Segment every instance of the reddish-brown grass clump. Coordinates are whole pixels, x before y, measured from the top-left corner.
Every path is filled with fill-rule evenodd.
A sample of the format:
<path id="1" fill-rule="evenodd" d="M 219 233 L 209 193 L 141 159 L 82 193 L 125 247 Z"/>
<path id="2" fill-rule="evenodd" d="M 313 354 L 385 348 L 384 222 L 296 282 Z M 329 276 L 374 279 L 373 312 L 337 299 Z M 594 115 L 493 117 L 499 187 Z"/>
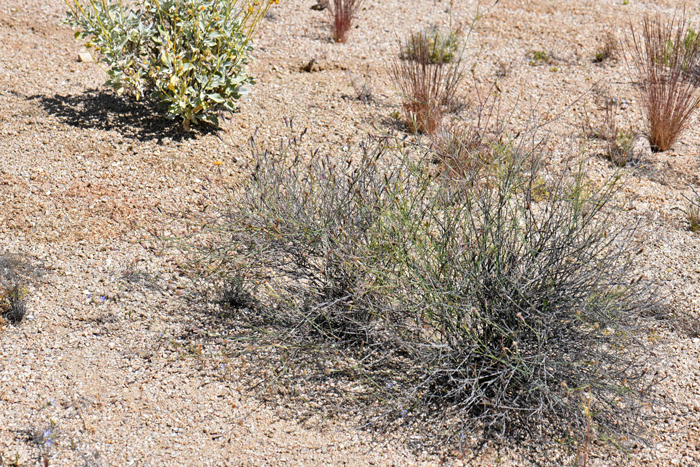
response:
<path id="1" fill-rule="evenodd" d="M 328 11 L 330 16 L 333 39 L 337 42 L 345 42 L 347 38 L 347 34 L 351 27 L 364 0 L 329 0 L 327 3 Z"/>
<path id="2" fill-rule="evenodd" d="M 665 20 L 658 14 L 655 18 L 645 17 L 640 32 L 631 27 L 631 53 L 639 81 L 641 101 L 645 111 L 648 123 L 648 134 L 652 150 L 657 151 L 667 151 L 689 124 L 692 114 L 700 103 L 700 93 L 697 88 L 698 80 L 698 67 L 700 63 L 700 40 L 689 34 L 688 24 L 684 14 L 677 18 Z"/>
<path id="3" fill-rule="evenodd" d="M 389 71 L 392 79 L 402 95 L 405 118 L 411 132 L 431 134 L 437 130 L 445 113 L 455 102 L 459 85 L 463 78 L 463 70 L 461 64 L 461 56 L 456 56 L 447 63 L 435 60 L 435 49 L 427 33 L 415 33 L 400 46 L 402 51 L 411 50 L 410 56 L 403 53 L 392 61 L 389 67 Z"/>

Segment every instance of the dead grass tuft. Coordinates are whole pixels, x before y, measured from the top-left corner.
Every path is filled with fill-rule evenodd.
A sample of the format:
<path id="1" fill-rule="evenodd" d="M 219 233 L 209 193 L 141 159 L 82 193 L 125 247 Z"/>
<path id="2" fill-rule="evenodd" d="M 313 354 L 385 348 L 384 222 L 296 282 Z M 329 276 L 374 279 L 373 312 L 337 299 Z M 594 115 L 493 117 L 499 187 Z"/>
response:
<path id="1" fill-rule="evenodd" d="M 12 324 L 19 324 L 23 319 L 26 313 L 26 301 L 24 298 L 26 293 L 23 287 L 15 285 L 0 294 L 0 321 L 6 321 Z"/>
<path id="2" fill-rule="evenodd" d="M 500 112 L 500 94 L 495 88 L 491 88 L 487 93 L 476 92 L 476 117 L 474 123 L 467 125 L 453 124 L 442 129 L 437 134 L 435 140 L 435 151 L 442 179 L 452 184 L 472 183 L 476 175 L 486 166 L 492 163 L 498 152 L 498 145 L 501 141 L 504 130 L 498 116 Z"/>

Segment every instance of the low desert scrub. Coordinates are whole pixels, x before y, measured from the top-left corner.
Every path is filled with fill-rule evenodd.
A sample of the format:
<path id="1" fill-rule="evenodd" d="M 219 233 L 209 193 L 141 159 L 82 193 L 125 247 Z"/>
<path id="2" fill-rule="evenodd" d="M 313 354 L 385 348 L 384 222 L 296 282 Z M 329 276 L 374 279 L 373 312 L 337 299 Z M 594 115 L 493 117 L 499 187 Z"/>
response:
<path id="1" fill-rule="evenodd" d="M 459 184 L 472 182 L 475 176 L 480 170 L 482 165 L 490 163 L 493 153 L 484 134 L 470 126 L 453 124 L 444 127 L 436 134 L 434 151 L 436 156 L 435 162 L 439 164 L 440 177 L 447 182 Z"/>
<path id="2" fill-rule="evenodd" d="M 612 212 L 607 209 L 614 188 L 593 189 L 579 170 L 552 176 L 541 171 L 542 155 L 507 140 L 492 144 L 489 164 L 478 164 L 469 189 L 461 185 L 459 192 L 444 192 L 453 188 L 425 183 L 422 168 L 413 168 L 420 199 L 396 204 L 384 233 L 393 266 L 384 283 L 395 284 L 390 302 L 399 301 L 404 321 L 394 328 L 398 345 L 407 350 L 416 365 L 426 370 L 417 390 L 425 400 L 446 401 L 482 421 L 487 429 L 507 430 L 509 422 L 519 417 L 552 423 L 560 415 L 583 426 L 588 422 L 579 411 L 580 388 L 590 386 L 599 414 L 595 423 L 615 425 L 614 412 L 627 383 L 641 376 L 622 355 L 637 345 L 625 324 L 631 324 L 636 300 L 630 285 L 629 256 L 630 232 L 614 227 Z"/>
<path id="3" fill-rule="evenodd" d="M 331 24 L 332 35 L 335 42 L 346 42 L 347 35 L 351 28 L 359 10 L 362 6 L 363 0 L 327 0 L 327 9 L 330 18 Z"/>
<path id="4" fill-rule="evenodd" d="M 640 99 L 644 108 L 648 124 L 648 135 L 653 151 L 665 151 L 669 149 L 688 126 L 695 109 L 700 103 L 700 93 L 697 87 L 697 71 L 700 58 L 700 40 L 689 40 L 689 32 L 685 15 L 667 21 L 658 14 L 655 18 L 645 17 L 640 31 L 631 28 L 631 45 L 630 50 L 640 88 Z"/>
<path id="5" fill-rule="evenodd" d="M 389 73 L 403 100 L 402 105 L 406 122 L 411 132 L 431 134 L 437 130 L 445 113 L 456 105 L 458 88 L 464 77 L 461 54 L 453 55 L 447 60 L 447 50 L 441 45 L 439 49 L 426 31 L 413 34 L 401 44 L 399 57 L 393 59 L 389 67 Z"/>
<path id="6" fill-rule="evenodd" d="M 39 450 L 39 458 L 41 461 L 41 465 L 46 467 L 50 465 L 51 454 L 58 444 L 58 439 L 60 436 L 60 432 L 57 428 L 55 423 L 53 420 L 43 429 L 33 428 L 26 431 L 27 441 Z"/>
<path id="7" fill-rule="evenodd" d="M 530 52 L 528 62 L 532 66 L 536 66 L 544 64 L 551 64 L 553 61 L 552 56 L 543 50 L 537 50 Z"/>
<path id="8" fill-rule="evenodd" d="M 434 175 L 435 152 L 391 137 L 368 139 L 357 152 L 340 158 L 315 151 L 308 155 L 301 151 L 298 137 L 276 151 L 253 150 L 254 168 L 246 182 L 220 208 L 208 254 L 224 276 L 240 278 L 249 286 L 236 285 L 235 303 L 255 289 L 256 315 L 284 330 L 284 341 L 313 340 L 351 347 L 387 361 L 399 357 L 408 370 L 393 375 L 403 388 L 396 398 L 404 408 L 438 417 L 437 410 L 485 433 L 504 432 L 521 422 L 585 430 L 589 422 L 580 405 L 591 404 L 592 424 L 614 431 L 629 429 L 644 378 L 636 327 L 644 323 L 637 313 L 646 303 L 640 284 L 633 275 L 633 229 L 618 223 L 613 210 L 616 179 L 598 187 L 586 179 L 582 165 L 544 171 L 545 151 L 533 135 L 514 138 L 502 131 L 499 138 L 470 146 L 474 152 L 488 148 L 487 162 L 469 167 L 471 182 L 455 188 Z"/>
<path id="9" fill-rule="evenodd" d="M 371 85 L 369 76 L 371 76 L 369 65 L 363 77 L 356 75 L 351 77 L 350 79 L 354 92 L 353 98 L 359 101 L 367 103 L 373 102 L 375 99 L 373 93 L 373 86 Z"/>
<path id="10" fill-rule="evenodd" d="M 254 79 L 246 74 L 246 67 L 252 47 L 252 40 L 260 20 L 276 0 L 253 1 L 249 0 L 198 0 L 176 1 L 141 0 L 125 3 L 120 0 L 65 0 L 69 7 L 68 22 L 79 30 L 75 33 L 76 39 L 87 39 L 86 46 L 97 54 L 97 58 L 107 66 L 108 84 L 119 96 L 128 95 L 137 100 L 147 97 L 154 101 L 172 119 L 180 118 L 185 129 L 202 120 L 218 125 L 217 111 L 222 110 L 235 111 L 235 104 L 247 91 L 246 87 L 254 83 Z"/>

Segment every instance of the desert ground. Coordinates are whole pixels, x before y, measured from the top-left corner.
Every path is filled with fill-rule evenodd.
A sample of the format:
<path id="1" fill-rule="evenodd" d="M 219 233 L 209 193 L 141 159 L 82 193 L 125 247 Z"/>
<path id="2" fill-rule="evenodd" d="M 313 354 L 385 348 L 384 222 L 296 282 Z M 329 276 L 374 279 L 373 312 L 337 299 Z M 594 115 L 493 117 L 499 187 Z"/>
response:
<path id="1" fill-rule="evenodd" d="M 216 329 L 216 304 L 197 299 L 196 285 L 156 236 L 171 234 L 172 211 L 199 203 L 217 189 L 244 177 L 250 169 L 249 137 L 273 145 L 288 134 L 283 118 L 293 119 L 295 130 L 308 128 L 306 144 L 340 155 L 368 135 L 407 129 L 393 117 L 401 102 L 387 71 L 387 61 L 397 54 L 399 37 L 433 25 L 447 26 L 449 1 L 443 0 L 366 0 L 346 43 L 330 41 L 328 17 L 312 8 L 313 0 L 282 0 L 262 22 L 249 69 L 258 82 L 236 112 L 222 121 L 221 130 L 187 133 L 146 106 L 118 98 L 104 84 L 106 76 L 98 64 L 78 61 L 83 48 L 63 22 L 67 8 L 61 0 L 0 0 L 0 285 L 21 282 L 27 291 L 27 315 L 20 324 L 0 326 L 0 464 L 4 466 L 184 466 L 353 465 L 357 466 L 468 465 L 576 465 L 577 449 L 551 439 L 534 444 L 492 443 L 475 453 L 454 446 L 422 447 L 399 430 L 380 433 L 367 428 L 353 414 L 329 416 L 271 383 L 274 374 L 256 374 L 266 356 L 245 343 L 221 338 L 226 329 Z M 602 119 L 599 97 L 604 92 L 618 99 L 617 117 L 637 133 L 646 127 L 624 48 L 616 59 L 593 63 L 608 31 L 623 41 L 647 13 L 673 16 L 678 2 L 625 0 L 501 0 L 494 4 L 454 1 L 453 21 L 466 27 L 479 15 L 473 30 L 462 38 L 469 72 L 460 92 L 467 104 L 476 94 L 496 81 L 505 101 L 545 121 L 553 154 L 580 151 L 585 118 Z M 653 389 L 661 404 L 655 420 L 647 424 L 640 441 L 617 448 L 597 440 L 590 447 L 588 466 L 700 466 L 700 237 L 689 228 L 685 212 L 693 187 L 699 188 L 700 128 L 696 119 L 669 152 L 645 152 L 624 170 L 625 215 L 636 222 L 645 246 L 640 255 L 647 276 L 661 284 L 669 317 L 653 336 L 654 369 L 662 381 Z M 587 171 L 601 179 L 618 170 L 590 143 Z M 548 59 L 541 64 L 532 60 L 534 51 L 544 51 Z M 469 106 L 453 119 L 472 119 Z M 363 86 L 372 99 L 357 98 Z M 697 24 L 697 7 L 688 13 Z"/>

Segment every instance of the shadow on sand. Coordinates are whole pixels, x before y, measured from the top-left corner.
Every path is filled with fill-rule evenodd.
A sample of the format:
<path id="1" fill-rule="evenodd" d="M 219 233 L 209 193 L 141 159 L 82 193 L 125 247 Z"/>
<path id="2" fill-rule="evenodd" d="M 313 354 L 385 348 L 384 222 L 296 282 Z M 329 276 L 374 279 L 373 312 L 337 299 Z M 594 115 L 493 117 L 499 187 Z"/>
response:
<path id="1" fill-rule="evenodd" d="M 178 121 L 167 119 L 162 112 L 158 111 L 154 102 L 147 100 L 139 102 L 129 99 L 116 96 L 113 92 L 93 89 L 78 95 L 58 95 L 50 96 L 38 95 L 27 97 L 28 100 L 38 102 L 46 112 L 60 119 L 69 125 L 84 129 L 94 129 L 119 132 L 122 136 L 144 142 L 148 141 L 169 139 L 175 141 L 181 141 L 189 139 L 198 134 L 216 133 L 217 128 L 206 124 L 198 125 L 194 131 L 187 132 L 183 130 Z"/>

